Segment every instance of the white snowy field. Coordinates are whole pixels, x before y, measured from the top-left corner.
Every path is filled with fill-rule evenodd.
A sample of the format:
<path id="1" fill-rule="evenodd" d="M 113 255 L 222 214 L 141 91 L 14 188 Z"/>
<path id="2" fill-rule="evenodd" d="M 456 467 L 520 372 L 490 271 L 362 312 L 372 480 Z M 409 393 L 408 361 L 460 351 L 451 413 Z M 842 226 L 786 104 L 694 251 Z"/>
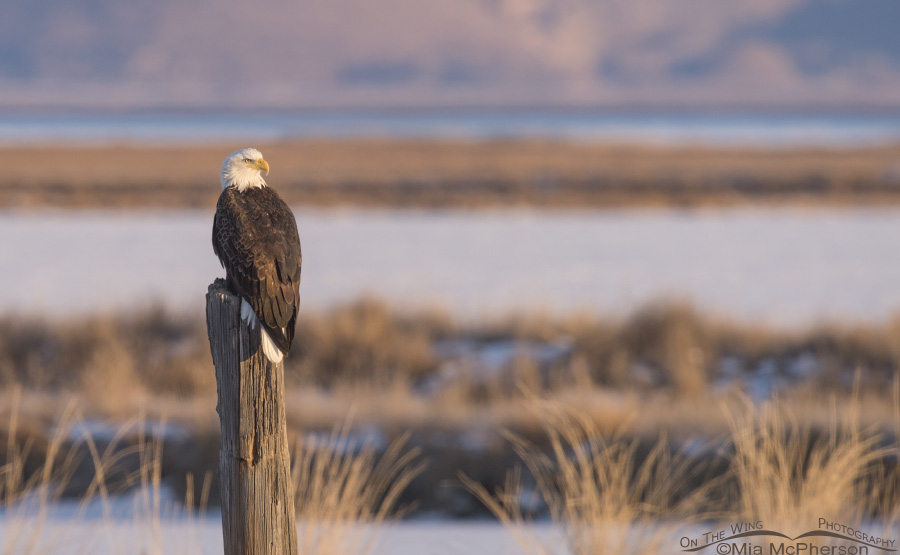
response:
<path id="1" fill-rule="evenodd" d="M 693 211 L 667 210 L 603 211 L 436 211 L 296 210 L 305 256 L 301 291 L 304 306 L 320 308 L 371 293 L 398 306 L 443 306 L 464 317 L 521 309 L 628 311 L 651 300 L 683 299 L 715 312 L 779 324 L 806 323 L 823 317 L 864 320 L 884 318 L 900 310 L 900 209 L 798 209 L 743 208 Z M 176 309 L 202 311 L 207 285 L 222 272 L 210 244 L 212 210 L 160 212 L 41 212 L 0 214 L 0 276 L 0 312 L 67 313 L 144 306 L 160 301 Z"/>
<path id="2" fill-rule="evenodd" d="M 64 555 L 136 555 L 140 554 L 191 555 L 220 554 L 224 551 L 220 516 L 213 512 L 205 516 L 155 522 L 151 519 L 72 519 L 20 520 L 0 518 L 0 550 L 9 547 L 4 553 L 26 553 Z M 371 552 L 364 548 L 359 552 L 376 555 L 510 555 L 526 553 L 509 531 L 497 522 L 485 521 L 406 521 L 387 523 L 372 536 Z M 553 553 L 561 555 L 568 553 L 561 535 L 548 523 L 529 525 L 525 533 L 551 548 Z M 353 525 L 347 533 L 350 538 L 356 533 L 358 525 Z M 36 533 L 35 544 L 30 544 L 32 531 Z M 354 548 L 346 553 L 358 553 Z"/>

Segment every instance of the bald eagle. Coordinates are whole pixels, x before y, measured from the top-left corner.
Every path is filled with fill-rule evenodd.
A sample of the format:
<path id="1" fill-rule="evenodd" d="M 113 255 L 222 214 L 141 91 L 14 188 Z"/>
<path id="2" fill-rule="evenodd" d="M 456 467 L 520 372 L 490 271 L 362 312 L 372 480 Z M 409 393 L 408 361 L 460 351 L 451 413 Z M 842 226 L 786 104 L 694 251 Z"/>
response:
<path id="1" fill-rule="evenodd" d="M 222 192 L 218 200 L 212 233 L 213 249 L 226 271 L 229 288 L 242 299 L 241 318 L 251 328 L 261 325 L 261 347 L 266 357 L 273 362 L 279 362 L 289 350 L 292 343 L 298 310 L 301 269 L 301 249 L 297 225 L 293 213 L 276 191 L 267 185 L 262 174 L 268 174 L 269 166 L 257 149 L 247 148 L 233 153 L 224 160 L 221 173 Z"/>

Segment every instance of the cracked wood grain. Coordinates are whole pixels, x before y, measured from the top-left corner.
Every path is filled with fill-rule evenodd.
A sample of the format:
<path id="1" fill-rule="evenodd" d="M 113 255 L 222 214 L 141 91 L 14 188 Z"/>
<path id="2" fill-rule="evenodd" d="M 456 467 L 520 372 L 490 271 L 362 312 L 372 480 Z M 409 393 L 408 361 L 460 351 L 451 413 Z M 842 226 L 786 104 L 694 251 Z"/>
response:
<path id="1" fill-rule="evenodd" d="M 224 547 L 224 555 L 298 555 L 298 546 L 284 404 L 284 375 L 282 363 L 273 364 L 263 355 L 259 345 L 259 330 L 249 330 L 240 320 L 240 298 L 230 292 L 223 279 L 217 279 L 209 288 L 207 295 L 207 328 L 217 381 L 217 411 L 220 418 L 222 434 L 219 465 Z"/>

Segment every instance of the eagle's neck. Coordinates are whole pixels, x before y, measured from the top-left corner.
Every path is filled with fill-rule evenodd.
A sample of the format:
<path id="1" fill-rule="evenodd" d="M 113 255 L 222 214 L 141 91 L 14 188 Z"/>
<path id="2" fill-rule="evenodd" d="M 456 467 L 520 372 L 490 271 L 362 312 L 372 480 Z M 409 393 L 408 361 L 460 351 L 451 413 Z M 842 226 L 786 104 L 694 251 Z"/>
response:
<path id="1" fill-rule="evenodd" d="M 223 190 L 233 185 L 239 192 L 243 192 L 249 188 L 261 188 L 267 186 L 260 171 L 256 168 L 240 167 L 231 167 L 223 169 L 221 180 Z"/>

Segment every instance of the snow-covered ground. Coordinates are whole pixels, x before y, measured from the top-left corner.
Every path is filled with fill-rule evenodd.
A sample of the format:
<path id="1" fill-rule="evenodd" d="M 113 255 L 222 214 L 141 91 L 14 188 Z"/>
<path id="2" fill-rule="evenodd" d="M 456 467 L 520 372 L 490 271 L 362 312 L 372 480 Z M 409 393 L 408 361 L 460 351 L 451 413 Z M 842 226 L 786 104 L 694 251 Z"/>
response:
<path id="1" fill-rule="evenodd" d="M 20 520 L 0 517 L 0 550 L 10 547 L 8 553 L 28 553 L 62 555 L 128 555 L 149 554 L 181 555 L 222 554 L 223 546 L 220 515 L 214 512 L 201 517 L 162 520 L 156 523 L 151 519 L 120 519 L 50 518 L 40 523 L 34 520 Z M 405 521 L 388 523 L 376 533 L 371 555 L 509 555 L 526 553 L 510 532 L 496 521 L 435 521 Z M 568 553 L 559 532 L 547 522 L 529 526 L 525 533 L 550 547 L 558 554 Z M 33 548 L 29 547 L 32 531 L 38 534 Z"/>
<path id="2" fill-rule="evenodd" d="M 297 210 L 304 254 L 302 297 L 306 307 L 324 307 L 369 293 L 400 305 L 427 306 L 436 303 L 464 316 L 521 309 L 629 311 L 646 302 L 663 298 L 685 299 L 705 308 L 740 317 L 789 324 L 829 317 L 865 320 L 884 318 L 900 308 L 900 209 L 741 209 L 698 211 L 660 210 L 628 211 L 423 211 Z M 222 273 L 210 244 L 212 209 L 204 211 L 114 213 L 106 212 L 0 213 L 0 271 L 5 285 L 0 291 L 0 311 L 53 313 L 144 306 L 160 300 L 178 309 L 202 311 L 207 284 Z"/>

